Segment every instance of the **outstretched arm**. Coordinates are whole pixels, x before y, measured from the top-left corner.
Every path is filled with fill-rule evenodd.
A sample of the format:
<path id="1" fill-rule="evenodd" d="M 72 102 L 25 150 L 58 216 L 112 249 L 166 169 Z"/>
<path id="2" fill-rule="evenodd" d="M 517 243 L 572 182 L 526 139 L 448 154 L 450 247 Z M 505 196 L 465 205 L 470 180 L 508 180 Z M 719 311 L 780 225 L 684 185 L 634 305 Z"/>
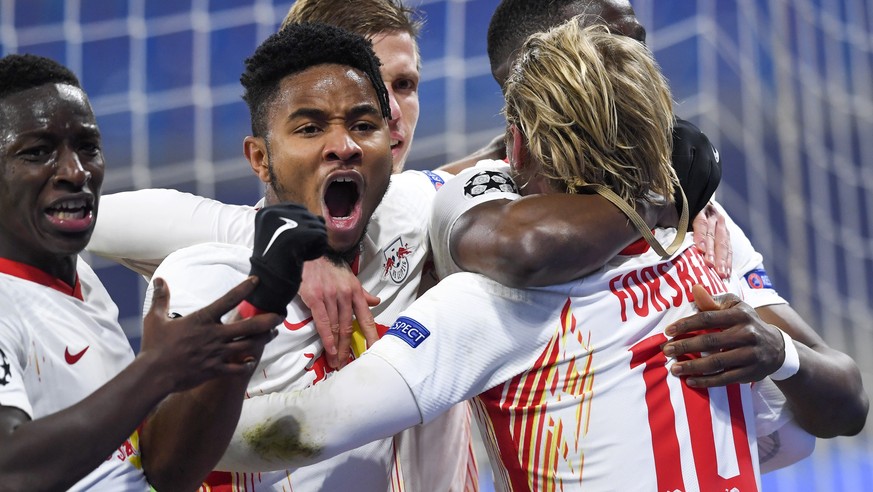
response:
<path id="1" fill-rule="evenodd" d="M 225 204 L 214 200 L 170 189 L 147 189 L 101 196 L 99 217 L 86 251 L 120 263 L 143 275 L 150 276 L 161 260 L 174 251 L 200 243 L 216 241 L 251 246 L 253 228 L 233 226 L 238 223 L 251 225 L 256 210 L 251 207 Z"/>
<path id="2" fill-rule="evenodd" d="M 308 465 L 323 460 L 373 441 L 391 436 L 409 427 L 421 423 L 422 419 L 412 393 L 401 375 L 382 358 L 366 353 L 330 378 L 302 391 L 255 396 L 246 400 L 236 429 L 226 452 L 216 469 L 239 472 L 275 470 Z"/>

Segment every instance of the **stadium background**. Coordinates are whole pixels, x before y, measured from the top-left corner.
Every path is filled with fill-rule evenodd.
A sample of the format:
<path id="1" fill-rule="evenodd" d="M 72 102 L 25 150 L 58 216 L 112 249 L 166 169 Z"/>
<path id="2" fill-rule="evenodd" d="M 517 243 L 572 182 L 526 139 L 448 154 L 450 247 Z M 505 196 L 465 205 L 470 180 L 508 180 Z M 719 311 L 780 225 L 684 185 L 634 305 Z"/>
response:
<path id="1" fill-rule="evenodd" d="M 873 307 L 873 173 L 869 161 L 873 155 L 873 6 L 872 0 L 660 0 L 631 0 L 648 32 L 648 40 L 673 88 L 679 114 L 700 126 L 720 149 L 725 171 L 718 197 L 764 255 L 771 278 L 779 289 L 831 345 L 852 355 L 862 368 L 867 388 L 873 388 Z M 241 154 L 241 141 L 250 128 L 238 81 L 243 61 L 260 41 L 274 32 L 292 2 L 264 0 L 0 0 L 0 42 L 3 53 L 28 52 L 54 57 L 77 72 L 90 96 L 103 133 L 108 166 L 104 193 L 150 187 L 171 187 L 233 203 L 254 203 L 262 191 Z M 498 0 L 411 0 L 408 4 L 420 7 L 427 22 L 420 41 L 423 60 L 420 121 L 408 168 L 430 169 L 477 148 L 503 130 L 500 92 L 490 75 L 485 46 L 486 26 Z M 814 455 L 791 469 L 764 476 L 765 490 L 873 490 L 870 425 L 860 437 L 820 441 Z M 120 306 L 122 322 L 134 345 L 138 347 L 143 281 L 126 270 L 96 258 L 89 258 Z"/>

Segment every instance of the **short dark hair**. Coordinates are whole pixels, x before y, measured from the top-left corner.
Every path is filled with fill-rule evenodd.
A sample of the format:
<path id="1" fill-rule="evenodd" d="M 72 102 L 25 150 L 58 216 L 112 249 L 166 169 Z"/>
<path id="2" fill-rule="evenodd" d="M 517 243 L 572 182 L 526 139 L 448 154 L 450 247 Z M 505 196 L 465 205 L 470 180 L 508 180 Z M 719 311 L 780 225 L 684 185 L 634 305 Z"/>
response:
<path id="1" fill-rule="evenodd" d="M 586 25 L 604 22 L 601 17 L 604 8 L 609 8 L 609 3 L 602 0 L 502 0 L 496 9 L 490 21 L 487 38 L 487 50 L 493 74 L 495 70 L 513 59 L 527 38 L 536 33 L 544 32 L 563 23 L 572 17 L 582 14 L 580 20 Z M 640 27 L 637 31 L 624 33 L 624 34 L 645 44 L 645 30 Z"/>
<path id="2" fill-rule="evenodd" d="M 47 84 L 59 83 L 71 85 L 81 89 L 80 82 L 73 72 L 54 60 L 41 56 L 29 54 L 10 54 L 0 59 L 0 98 L 4 98 L 12 94 Z"/>
<path id="3" fill-rule="evenodd" d="M 266 136 L 270 105 L 277 95 L 280 81 L 288 76 L 322 64 L 334 64 L 345 65 L 361 71 L 369 78 L 376 92 L 383 117 L 390 118 L 391 113 L 387 91 L 381 78 L 380 63 L 372 48 L 372 44 L 362 37 L 337 27 L 318 23 L 303 23 L 288 25 L 265 40 L 245 62 L 246 68 L 240 79 L 245 90 L 243 98 L 249 106 L 253 136 L 260 137 Z"/>

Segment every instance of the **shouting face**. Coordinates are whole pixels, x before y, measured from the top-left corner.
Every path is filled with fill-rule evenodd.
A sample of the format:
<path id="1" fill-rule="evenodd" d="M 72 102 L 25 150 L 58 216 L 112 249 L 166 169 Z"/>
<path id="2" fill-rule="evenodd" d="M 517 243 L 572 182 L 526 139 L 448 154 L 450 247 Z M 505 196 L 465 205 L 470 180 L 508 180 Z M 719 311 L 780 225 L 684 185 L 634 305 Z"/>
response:
<path id="1" fill-rule="evenodd" d="M 382 117 L 375 89 L 365 74 L 348 66 L 333 64 L 321 64 L 283 78 L 269 111 L 268 135 L 264 138 L 247 137 L 244 150 L 254 170 L 268 186 L 267 203 L 291 201 L 301 203 L 312 212 L 325 218 L 330 250 L 347 259 L 355 253 L 366 229 L 366 225 L 388 187 L 392 164 L 388 123 Z"/>

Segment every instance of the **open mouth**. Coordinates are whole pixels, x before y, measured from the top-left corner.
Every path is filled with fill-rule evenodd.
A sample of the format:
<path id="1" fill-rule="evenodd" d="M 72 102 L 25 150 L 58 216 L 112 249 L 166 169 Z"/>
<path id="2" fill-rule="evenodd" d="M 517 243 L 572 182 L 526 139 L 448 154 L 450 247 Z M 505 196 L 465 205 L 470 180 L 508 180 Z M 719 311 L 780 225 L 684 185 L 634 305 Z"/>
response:
<path id="1" fill-rule="evenodd" d="M 325 191 L 324 201 L 328 214 L 331 218 L 340 219 L 350 218 L 354 214 L 360 195 L 358 183 L 348 177 L 339 177 L 330 182 Z"/>
<path id="2" fill-rule="evenodd" d="M 93 220 L 93 200 L 83 197 L 81 198 L 73 198 L 61 200 L 54 203 L 45 209 L 45 213 L 51 223 L 63 230 L 70 232 L 77 232 L 88 229 L 91 225 Z"/>

